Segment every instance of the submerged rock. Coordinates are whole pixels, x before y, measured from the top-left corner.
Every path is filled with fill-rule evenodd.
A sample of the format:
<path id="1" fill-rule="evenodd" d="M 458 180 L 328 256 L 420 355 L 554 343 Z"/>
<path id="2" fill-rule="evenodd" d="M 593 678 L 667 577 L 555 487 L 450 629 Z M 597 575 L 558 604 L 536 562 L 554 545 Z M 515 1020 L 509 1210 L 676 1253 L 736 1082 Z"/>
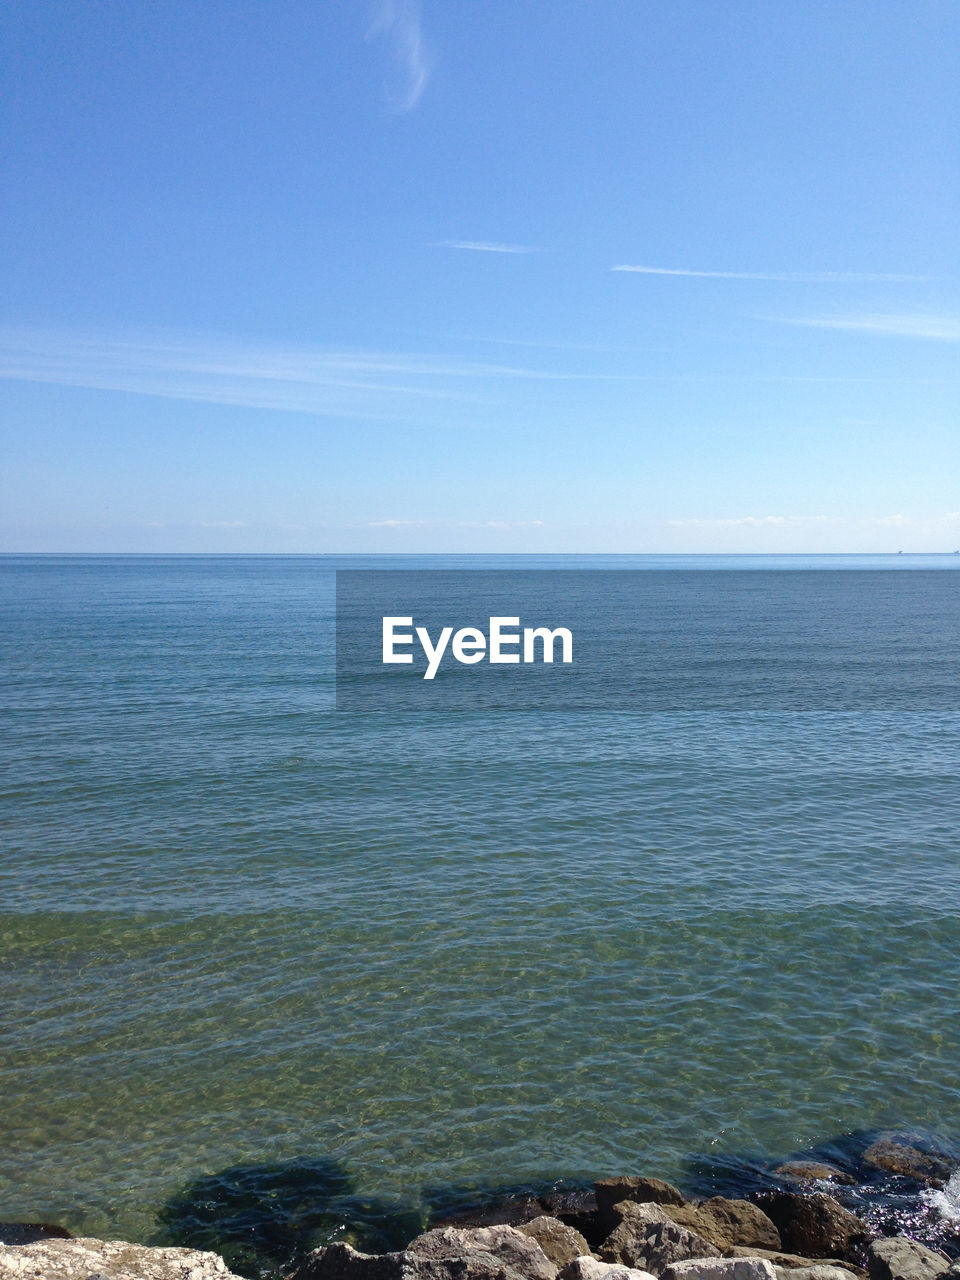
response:
<path id="1" fill-rule="evenodd" d="M 719 1257 L 721 1252 L 696 1232 L 675 1222 L 661 1206 L 652 1203 L 643 1204 L 627 1201 L 614 1206 L 614 1212 L 620 1216 L 620 1222 L 599 1248 L 599 1255 L 605 1261 L 617 1263 L 658 1274 L 671 1264 L 693 1258 Z"/>
<path id="2" fill-rule="evenodd" d="M 929 1186 L 941 1188 L 950 1177 L 953 1168 L 948 1161 L 912 1146 L 888 1140 L 879 1140 L 863 1151 L 862 1162 L 865 1166 L 914 1180 Z"/>
<path id="3" fill-rule="evenodd" d="M 0 1245 L 0 1276 L 5 1280 L 131 1280 L 240 1280 L 227 1270 L 222 1258 L 214 1253 L 176 1247 L 151 1247 L 120 1241 L 105 1241 L 89 1238 L 57 1238 L 16 1246 Z"/>
<path id="4" fill-rule="evenodd" d="M 515 1226 L 533 1219 L 544 1214 L 545 1206 L 538 1197 L 531 1195 L 511 1195 L 480 1207 L 444 1216 L 434 1221 L 434 1227 L 477 1227 L 495 1225 L 508 1225 Z"/>
<path id="5" fill-rule="evenodd" d="M 802 1184 L 823 1181 L 831 1181 L 839 1184 L 850 1185 L 855 1183 L 855 1177 L 836 1166 L 827 1162 L 796 1160 L 785 1162 L 772 1171 L 772 1176 L 788 1181 Z"/>
<path id="6" fill-rule="evenodd" d="M 845 1259 L 853 1255 L 857 1246 L 865 1240 L 867 1233 L 865 1224 L 826 1193 L 803 1194 L 783 1191 L 760 1193 L 757 1202 L 779 1231 L 783 1250 L 813 1259 L 830 1258 Z"/>
<path id="7" fill-rule="evenodd" d="M 548 1216 L 540 1216 L 528 1222 L 521 1224 L 517 1229 L 537 1242 L 545 1255 L 555 1266 L 560 1267 L 590 1253 L 589 1244 L 580 1232 L 556 1218 Z"/>
<path id="8" fill-rule="evenodd" d="M 675 1222 L 696 1232 L 722 1252 L 739 1246 L 778 1250 L 782 1247 L 781 1237 L 773 1221 L 757 1205 L 745 1200 L 733 1200 L 717 1196 L 699 1205 L 665 1206 L 665 1211 Z"/>
<path id="9" fill-rule="evenodd" d="M 896 1236 L 875 1241 L 870 1244 L 868 1250 L 868 1266 L 871 1280 L 936 1280 L 947 1273 L 951 1265 L 949 1259 L 919 1243 L 903 1236 Z"/>
<path id="10" fill-rule="evenodd" d="M 10 1246 L 14 1246 L 30 1244 L 53 1238 L 64 1239 L 72 1239 L 72 1233 L 59 1225 L 40 1223 L 0 1223 L 0 1243 Z"/>

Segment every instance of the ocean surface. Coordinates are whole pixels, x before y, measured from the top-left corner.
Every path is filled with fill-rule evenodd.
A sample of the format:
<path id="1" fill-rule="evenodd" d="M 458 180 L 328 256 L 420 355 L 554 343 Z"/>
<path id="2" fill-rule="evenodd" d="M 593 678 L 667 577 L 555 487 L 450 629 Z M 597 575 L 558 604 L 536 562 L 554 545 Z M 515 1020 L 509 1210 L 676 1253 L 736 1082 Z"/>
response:
<path id="1" fill-rule="evenodd" d="M 362 1224 L 385 1234 L 483 1190 L 641 1171 L 700 1186 L 717 1170 L 757 1169 L 804 1149 L 884 1128 L 921 1133 L 949 1148 L 960 1135 L 960 699 L 830 710 L 353 713 L 334 710 L 334 569 L 368 567 L 579 568 L 701 574 L 705 599 L 722 592 L 728 571 L 753 569 L 774 588 L 785 574 L 805 573 L 868 603 L 885 590 L 912 634 L 918 598 L 960 601 L 960 557 L 7 557 L 0 558 L 4 847 L 0 864 L 0 1220 L 54 1220 L 77 1232 L 146 1240 L 184 1238 L 187 1227 L 281 1203 L 290 1229 Z M 932 650 L 960 652 L 947 605 Z"/>

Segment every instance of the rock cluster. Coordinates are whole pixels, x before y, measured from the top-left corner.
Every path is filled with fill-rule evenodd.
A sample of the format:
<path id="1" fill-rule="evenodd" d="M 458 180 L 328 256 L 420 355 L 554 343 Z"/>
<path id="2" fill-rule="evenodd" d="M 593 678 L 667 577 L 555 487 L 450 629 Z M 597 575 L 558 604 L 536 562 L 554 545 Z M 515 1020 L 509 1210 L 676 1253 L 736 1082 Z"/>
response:
<path id="1" fill-rule="evenodd" d="M 960 1280 L 960 1264 L 904 1236 L 873 1239 L 865 1223 L 822 1190 L 809 1190 L 811 1182 L 822 1186 L 825 1166 L 800 1163 L 783 1167 L 783 1182 L 798 1189 L 761 1192 L 750 1201 L 717 1197 L 691 1202 L 673 1185 L 649 1177 L 609 1178 L 596 1182 L 594 1193 L 565 1193 L 545 1198 L 523 1197 L 473 1218 L 438 1224 L 393 1253 L 366 1254 L 341 1241 L 313 1251 L 286 1280 Z M 0 1244 L 0 1280 L 236 1280 L 218 1255 L 179 1248 L 152 1248 L 120 1242 L 53 1238 L 54 1228 L 35 1227 Z M 910 1156 L 879 1143 L 869 1158 L 901 1170 Z M 912 1166 L 932 1180 L 941 1170 Z"/>
<path id="2" fill-rule="evenodd" d="M 534 1197 L 509 1202 L 498 1225 L 490 1209 L 474 1225 L 465 1220 L 424 1233 L 399 1252 L 367 1256 L 342 1243 L 313 1252 L 286 1280 L 960 1280 L 960 1266 L 952 1266 L 947 1258 L 903 1237 L 871 1240 L 866 1224 L 823 1191 L 780 1191 L 764 1193 L 748 1201 L 716 1196 L 703 1202 L 689 1202 L 676 1187 L 656 1179 L 631 1177 L 598 1180 L 592 1199 L 573 1197 L 550 1213 Z M 827 1166 L 799 1166 L 784 1173 L 784 1181 L 800 1187 L 823 1179 Z"/>

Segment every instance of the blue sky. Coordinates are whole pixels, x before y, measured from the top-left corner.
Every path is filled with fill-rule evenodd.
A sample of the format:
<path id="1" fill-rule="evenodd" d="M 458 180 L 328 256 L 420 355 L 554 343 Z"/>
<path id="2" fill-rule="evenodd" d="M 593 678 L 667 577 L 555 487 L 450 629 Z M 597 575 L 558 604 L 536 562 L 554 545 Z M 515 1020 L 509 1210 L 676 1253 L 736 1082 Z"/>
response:
<path id="1" fill-rule="evenodd" d="M 764 551 L 951 550 L 960 545 L 960 82 L 960 7 L 950 0 L 755 0 L 438 0 L 226 2 L 7 0 L 3 10 L 0 241 L 0 547 L 7 550 L 226 551 Z"/>

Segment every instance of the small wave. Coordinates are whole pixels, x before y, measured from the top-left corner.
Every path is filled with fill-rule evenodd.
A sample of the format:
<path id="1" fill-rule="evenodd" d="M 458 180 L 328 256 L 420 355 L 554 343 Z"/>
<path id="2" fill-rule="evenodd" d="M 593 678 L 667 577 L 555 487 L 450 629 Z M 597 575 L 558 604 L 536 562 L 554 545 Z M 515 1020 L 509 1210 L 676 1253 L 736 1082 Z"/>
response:
<path id="1" fill-rule="evenodd" d="M 936 1211 L 948 1222 L 952 1224 L 960 1224 L 960 1170 L 956 1170 L 943 1188 L 938 1190 L 931 1190 L 921 1193 L 921 1199 L 929 1206 Z"/>

